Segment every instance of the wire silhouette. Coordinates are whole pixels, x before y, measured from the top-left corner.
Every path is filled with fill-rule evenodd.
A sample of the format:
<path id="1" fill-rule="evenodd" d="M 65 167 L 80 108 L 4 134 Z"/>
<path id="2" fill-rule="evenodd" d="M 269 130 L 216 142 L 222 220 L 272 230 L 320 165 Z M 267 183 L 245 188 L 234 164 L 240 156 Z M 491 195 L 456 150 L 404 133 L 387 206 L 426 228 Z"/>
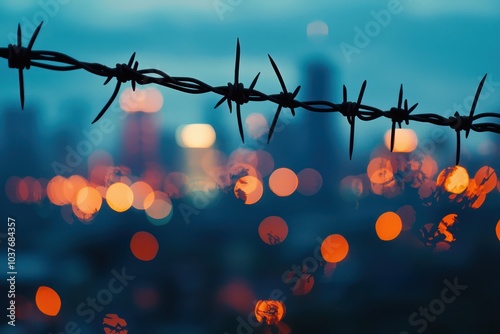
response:
<path id="1" fill-rule="evenodd" d="M 489 122 L 477 123 L 478 120 L 485 118 L 500 118 L 500 114 L 490 112 L 475 114 L 477 103 L 487 75 L 483 77 L 477 89 L 469 115 L 461 115 L 457 112 L 452 116 L 446 118 L 438 114 L 427 113 L 423 114 L 412 114 L 418 103 L 408 108 L 408 102 L 405 98 L 403 107 L 403 88 L 401 84 L 397 106 L 385 111 L 378 108 L 361 103 L 367 82 L 364 80 L 356 102 L 347 101 L 347 88 L 343 86 L 343 101 L 339 105 L 329 101 L 300 101 L 296 99 L 301 86 L 297 87 L 292 93 L 288 91 L 282 76 L 273 58 L 268 55 L 271 64 L 282 88 L 282 92 L 268 95 L 255 89 L 260 72 L 255 77 L 247 89 L 239 80 L 240 56 L 240 43 L 237 39 L 234 78 L 234 83 L 228 82 L 227 86 L 212 86 L 198 79 L 189 77 L 172 77 L 159 69 L 139 69 L 139 62 L 134 60 L 136 55 L 134 52 L 127 63 L 118 64 L 113 68 L 97 63 L 82 62 L 60 52 L 31 50 L 42 26 L 43 21 L 35 30 L 26 48 L 22 44 L 22 37 L 20 23 L 17 30 L 17 45 L 10 44 L 7 48 L 0 48 L 0 57 L 7 59 L 9 68 L 18 68 L 20 98 L 21 106 L 24 110 L 25 93 L 24 88 L 24 69 L 29 70 L 31 66 L 56 71 L 70 71 L 82 69 L 95 75 L 105 77 L 104 86 L 116 78 L 116 85 L 110 98 L 92 122 L 96 122 L 103 116 L 117 96 L 122 84 L 131 81 L 133 91 L 137 85 L 155 84 L 189 94 L 197 94 L 214 93 L 222 96 L 214 108 L 218 107 L 226 101 L 231 114 L 232 112 L 232 102 L 236 104 L 237 123 L 241 138 L 244 143 L 244 135 L 241 112 L 241 106 L 246 103 L 267 101 L 277 104 L 277 109 L 268 134 L 268 144 L 271 139 L 282 109 L 287 107 L 295 117 L 295 108 L 301 108 L 313 112 L 339 112 L 346 118 L 350 126 L 349 156 L 352 160 L 354 144 L 355 120 L 370 121 L 383 117 L 390 119 L 392 123 L 390 151 L 394 148 L 396 123 L 400 129 L 403 122 L 407 125 L 412 121 L 450 127 L 456 131 L 456 165 L 460 162 L 461 132 L 465 132 L 466 139 L 471 131 L 500 133 L 500 124 Z"/>

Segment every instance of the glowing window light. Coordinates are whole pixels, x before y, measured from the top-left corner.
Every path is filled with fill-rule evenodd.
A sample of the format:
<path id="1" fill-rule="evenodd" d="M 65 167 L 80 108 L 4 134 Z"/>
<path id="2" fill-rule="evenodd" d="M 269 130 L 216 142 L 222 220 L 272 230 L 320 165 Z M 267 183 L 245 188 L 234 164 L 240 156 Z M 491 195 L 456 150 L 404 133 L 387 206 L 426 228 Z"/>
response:
<path id="1" fill-rule="evenodd" d="M 214 128 L 209 124 L 190 124 L 188 125 L 184 125 L 179 127 L 176 132 L 176 140 L 178 145 L 182 147 L 189 148 L 208 148 L 212 146 L 215 142 L 216 138 L 216 134 Z"/>
<path id="2" fill-rule="evenodd" d="M 307 26 L 306 30 L 308 38 L 309 37 L 318 36 L 327 36 L 329 33 L 329 29 L 327 24 L 323 21 L 319 20 L 317 20 L 310 22 Z"/>
<path id="3" fill-rule="evenodd" d="M 457 165 L 458 166 L 447 167 L 441 171 L 437 178 L 436 185 L 439 187 L 443 187 L 447 191 L 454 194 L 459 194 L 466 190 L 468 186 L 469 182 L 469 176 L 465 168 Z"/>
<path id="4" fill-rule="evenodd" d="M 499 220 L 496 225 L 496 230 L 495 228 L 496 234 L 496 235 L 499 241 L 500 241 L 500 220 Z"/>
<path id="5" fill-rule="evenodd" d="M 134 256 L 138 259 L 144 261 L 149 261 L 153 260 L 156 256 L 159 249 L 159 245 L 157 240 L 155 236 L 148 232 L 141 231 L 134 234 L 130 242 L 130 248 Z"/>
<path id="6" fill-rule="evenodd" d="M 61 300 L 57 292 L 51 288 L 46 286 L 40 286 L 36 292 L 35 301 L 38 308 L 41 312 L 47 315 L 51 316 L 55 316 L 58 314 L 61 307 Z"/>
<path id="7" fill-rule="evenodd" d="M 376 232 L 379 238 L 384 241 L 389 241 L 395 239 L 400 233 L 402 229 L 402 221 L 398 214 L 394 212 L 386 212 L 379 216 L 376 222 L 375 227 Z"/>
<path id="8" fill-rule="evenodd" d="M 66 180 L 65 178 L 59 175 L 54 177 L 49 181 L 49 182 L 47 186 L 47 195 L 50 201 L 54 204 L 60 206 L 65 205 L 70 203 L 67 200 L 64 195 L 64 184 Z"/>
<path id="9" fill-rule="evenodd" d="M 147 87 L 149 88 L 142 89 L 136 88 L 135 91 L 130 88 L 126 88 L 120 95 L 119 102 L 121 109 L 127 112 L 144 112 L 149 113 L 158 111 L 162 108 L 164 100 L 163 96 L 159 90 L 153 87 Z"/>
<path id="10" fill-rule="evenodd" d="M 323 181 L 321 174 L 317 170 L 310 168 L 306 168 L 301 171 L 297 174 L 298 180 L 298 186 L 297 191 L 303 195 L 308 196 L 312 196 L 316 194 L 322 187 Z"/>
<path id="11" fill-rule="evenodd" d="M 320 250 L 321 250 L 321 254 L 325 260 L 325 261 L 333 263 L 337 263 L 345 259 L 347 255 L 349 250 L 349 246 L 347 241 L 342 235 L 338 234 L 332 234 L 323 240 Z"/>
<path id="12" fill-rule="evenodd" d="M 145 210 L 148 220 L 154 225 L 163 225 L 169 222 L 173 214 L 173 207 L 170 199 L 166 193 L 159 191 L 154 191 L 147 196 L 144 201 Z"/>
<path id="13" fill-rule="evenodd" d="M 407 153 L 411 152 L 415 150 L 418 144 L 418 139 L 416 133 L 411 129 L 403 129 L 395 128 L 395 134 L 393 152 Z M 391 140 L 391 130 L 387 130 L 384 136 L 384 141 L 386 148 L 390 150 Z"/>
<path id="14" fill-rule="evenodd" d="M 240 178 L 239 178 L 234 187 L 234 193 L 237 198 L 243 200 L 245 204 L 250 205 L 257 203 L 261 198 L 263 194 L 263 186 L 261 181 L 257 178 L 253 176 L 245 176 Z"/>
<path id="15" fill-rule="evenodd" d="M 127 184 L 120 182 L 112 184 L 107 190 L 106 195 L 106 201 L 109 207 L 113 210 L 117 212 L 123 212 L 127 210 L 131 207 L 133 202 L 134 196 L 133 192 Z"/>
<path id="16" fill-rule="evenodd" d="M 296 174 L 291 170 L 287 168 L 279 168 L 272 173 L 269 178 L 269 186 L 272 192 L 278 196 L 283 197 L 289 196 L 294 193 L 298 186 L 298 178 Z"/>
<path id="17" fill-rule="evenodd" d="M 95 188 L 91 187 L 82 187 L 77 194 L 75 203 L 79 210 L 84 213 L 89 214 L 93 214 L 99 211 L 101 207 L 102 203 L 102 198 L 99 192 Z"/>
<path id="18" fill-rule="evenodd" d="M 266 243 L 270 245 L 277 245 L 284 241 L 288 233 L 288 228 L 287 224 L 283 218 L 276 216 L 270 216 L 262 220 L 258 228 L 258 232 L 261 239 Z"/>
<path id="19" fill-rule="evenodd" d="M 477 186 L 481 188 L 482 192 L 487 193 L 491 192 L 496 187 L 497 183 L 497 177 L 496 173 L 494 169 L 488 166 L 482 166 L 476 173 L 474 179 Z"/>
<path id="20" fill-rule="evenodd" d="M 146 197 L 150 194 L 153 193 L 153 189 L 150 185 L 143 181 L 137 181 L 130 186 L 130 188 L 134 194 L 132 206 L 137 209 L 140 210 L 144 210 L 148 208 L 152 203 L 152 201 L 148 202 L 145 202 Z"/>

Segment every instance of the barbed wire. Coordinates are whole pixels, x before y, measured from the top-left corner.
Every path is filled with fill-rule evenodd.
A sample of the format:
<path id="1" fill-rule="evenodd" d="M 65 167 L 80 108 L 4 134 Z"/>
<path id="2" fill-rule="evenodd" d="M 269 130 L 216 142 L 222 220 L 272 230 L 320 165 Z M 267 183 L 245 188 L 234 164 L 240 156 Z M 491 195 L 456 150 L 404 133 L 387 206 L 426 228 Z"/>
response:
<path id="1" fill-rule="evenodd" d="M 367 83 L 365 79 L 355 103 L 347 99 L 347 87 L 343 85 L 343 101 L 339 104 L 328 101 L 301 101 L 296 99 L 301 87 L 297 86 L 292 92 L 288 91 L 283 78 L 273 58 L 268 55 L 271 64 L 282 89 L 279 94 L 266 94 L 255 89 L 260 73 L 256 75 L 247 89 L 239 80 L 240 58 L 240 44 L 237 38 L 234 82 L 228 82 L 226 86 L 212 86 L 198 79 L 189 77 L 173 77 L 158 69 L 139 69 L 139 64 L 135 59 L 136 53 L 134 52 L 127 63 L 119 63 L 113 68 L 97 63 L 82 62 L 60 52 L 31 50 L 43 24 L 42 21 L 33 34 L 26 48 L 22 44 L 22 36 L 20 24 L 17 31 L 17 45 L 10 44 L 7 48 L 0 48 L 0 57 L 7 59 L 9 68 L 18 68 L 20 98 L 21 106 L 24 110 L 25 91 L 23 71 L 35 67 L 56 71 L 70 71 L 83 69 L 95 75 L 105 77 L 104 85 L 108 84 L 112 79 L 116 79 L 116 84 L 110 98 L 91 124 L 96 122 L 103 116 L 117 96 L 122 84 L 130 81 L 133 89 L 138 85 L 155 84 L 189 94 L 197 94 L 214 93 L 222 96 L 214 108 L 226 102 L 231 114 L 233 101 L 235 103 L 238 127 L 242 142 L 244 142 L 244 134 L 241 113 L 241 106 L 251 101 L 256 102 L 268 101 L 278 105 L 268 135 L 268 144 L 271 139 L 282 109 L 290 109 L 291 114 L 295 117 L 295 109 L 300 108 L 313 112 L 338 112 L 347 119 L 350 126 L 349 155 L 352 160 L 356 118 L 365 121 L 372 121 L 382 117 L 390 119 L 392 123 L 390 149 L 392 153 L 394 147 L 396 123 L 400 129 L 403 122 L 407 125 L 412 121 L 450 127 L 456 131 L 456 165 L 460 161 L 461 131 L 465 132 L 466 139 L 471 131 L 500 133 L 500 124 L 488 122 L 476 123 L 481 118 L 500 118 L 500 114 L 491 112 L 475 114 L 477 103 L 487 75 L 482 78 L 476 91 L 469 115 L 460 115 L 457 110 L 453 116 L 445 117 L 434 113 L 412 114 L 419 103 L 409 107 L 407 99 L 403 99 L 403 84 L 400 88 L 397 106 L 386 110 L 363 104 L 362 100 Z"/>

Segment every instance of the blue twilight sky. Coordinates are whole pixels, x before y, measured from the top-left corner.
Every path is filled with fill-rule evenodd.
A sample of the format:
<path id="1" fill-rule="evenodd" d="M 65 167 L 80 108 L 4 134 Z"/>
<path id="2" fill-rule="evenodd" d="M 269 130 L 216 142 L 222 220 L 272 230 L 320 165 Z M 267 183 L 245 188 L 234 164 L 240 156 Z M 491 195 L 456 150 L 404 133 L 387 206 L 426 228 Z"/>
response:
<path id="1" fill-rule="evenodd" d="M 27 38 L 41 19 L 46 22 L 33 48 L 64 52 L 80 60 L 103 63 L 109 66 L 126 61 L 135 50 L 140 67 L 155 67 L 175 76 L 192 76 L 214 85 L 224 85 L 232 79 L 236 38 L 240 38 L 242 48 L 241 77 L 247 86 L 257 72 L 262 72 L 256 89 L 270 93 L 279 92 L 279 85 L 267 58 L 268 52 L 275 59 L 290 88 L 303 83 L 303 63 L 309 56 L 318 55 L 330 60 L 337 70 L 332 100 L 338 102 L 342 83 L 346 84 L 354 99 L 363 80 L 368 81 L 364 102 L 387 110 L 396 103 L 399 84 L 404 84 L 409 103 L 420 102 L 416 112 L 431 112 L 449 115 L 473 95 L 481 76 L 488 72 L 489 96 L 481 101 L 479 110 L 493 111 L 500 103 L 500 94 L 493 94 L 500 86 L 500 68 L 498 61 L 500 54 L 500 3 L 493 0 L 469 2 L 417 0 L 385 1 L 328 1 L 194 0 L 96 1 L 56 0 L 22 1 L 4 1 L 0 13 L 0 45 L 5 46 L 13 41 L 19 21 Z M 57 126 L 61 119 L 58 109 L 65 100 L 76 98 L 88 103 L 89 113 L 86 120 L 91 121 L 112 92 L 112 85 L 102 87 L 103 80 L 86 73 L 58 73 L 33 68 L 25 74 L 28 106 L 36 102 L 47 109 L 41 117 L 41 125 Z M 162 89 L 165 99 L 162 118 L 166 129 L 174 129 L 181 123 L 200 122 L 218 98 L 210 95 L 194 96 Z M 16 71 L 9 69 L 3 60 L 0 101 L 15 101 L 18 97 Z M 308 23 L 322 21 L 323 25 L 316 29 L 320 36 L 308 36 Z M 245 110 L 256 111 L 267 106 L 246 105 Z M 234 119 L 223 112 L 229 125 L 234 125 Z M 360 36 L 360 31 L 369 35 Z"/>

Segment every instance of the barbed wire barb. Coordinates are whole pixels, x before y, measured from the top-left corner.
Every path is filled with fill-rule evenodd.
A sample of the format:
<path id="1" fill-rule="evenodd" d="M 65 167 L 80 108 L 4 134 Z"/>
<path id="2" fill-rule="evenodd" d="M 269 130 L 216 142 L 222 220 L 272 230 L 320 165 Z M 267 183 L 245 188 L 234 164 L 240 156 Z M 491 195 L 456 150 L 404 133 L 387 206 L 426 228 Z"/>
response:
<path id="1" fill-rule="evenodd" d="M 277 123 L 282 108 L 289 108 L 293 116 L 295 116 L 295 108 L 299 106 L 295 99 L 301 87 L 300 85 L 295 89 L 293 93 L 288 92 L 285 83 L 279 70 L 275 62 L 272 57 L 268 54 L 269 59 L 277 77 L 280 83 L 282 90 L 277 97 L 278 99 L 278 107 L 273 120 L 268 136 L 268 143 L 269 143 Z"/>
<path id="2" fill-rule="evenodd" d="M 465 138 L 467 138 L 473 125 L 472 123 L 474 118 L 474 114 L 480 94 L 487 76 L 487 74 L 485 74 L 479 84 L 470 110 L 469 116 L 462 116 L 456 111 L 455 114 L 456 122 L 451 126 L 455 129 L 457 142 L 456 149 L 456 165 L 458 165 L 460 160 L 461 143 L 461 139 L 460 132 L 465 129 Z"/>
<path id="3" fill-rule="evenodd" d="M 478 101 L 487 76 L 485 73 L 477 88 L 469 115 L 460 115 L 457 110 L 452 116 L 445 117 L 435 113 L 411 114 L 418 107 L 418 102 L 409 107 L 407 99 L 403 99 L 403 85 L 400 86 L 397 106 L 386 110 L 361 103 L 366 87 L 366 79 L 363 83 L 356 102 L 352 102 L 347 99 L 347 88 L 343 85 L 343 101 L 339 104 L 328 101 L 301 101 L 296 99 L 301 88 L 299 84 L 293 92 L 288 91 L 282 75 L 272 57 L 268 54 L 269 60 L 281 86 L 281 92 L 277 94 L 267 94 L 255 89 L 260 73 L 256 75 L 248 89 L 239 80 L 241 51 L 239 37 L 237 41 L 233 83 L 228 82 L 226 86 L 212 86 L 198 79 L 190 77 L 173 77 L 158 69 L 139 69 L 139 63 L 135 59 L 137 53 L 133 53 L 127 64 L 117 64 L 113 68 L 97 63 L 83 62 L 60 52 L 31 50 L 44 22 L 40 22 L 25 48 L 22 44 L 21 24 L 17 24 L 17 45 L 10 44 L 5 48 L 0 47 L 0 58 L 7 59 L 9 68 L 16 68 L 18 71 L 21 108 L 25 106 L 24 69 L 35 67 L 53 71 L 63 71 L 84 70 L 92 74 L 105 78 L 104 86 L 116 78 L 116 84 L 110 98 L 92 122 L 97 122 L 105 113 L 116 98 L 123 83 L 130 81 L 134 91 L 137 84 L 141 85 L 154 84 L 188 94 L 200 94 L 211 93 L 221 96 L 214 108 L 219 107 L 222 103 L 227 102 L 230 113 L 232 113 L 232 102 L 236 104 L 238 130 L 243 144 L 245 140 L 241 106 L 246 103 L 267 101 L 276 104 L 277 108 L 269 130 L 267 142 L 269 143 L 273 135 L 280 115 L 283 108 L 289 108 L 293 117 L 297 108 L 302 108 L 307 111 L 325 113 L 338 112 L 346 118 L 350 126 L 349 145 L 349 158 L 353 155 L 356 118 L 365 121 L 372 121 L 382 117 L 391 119 L 391 136 L 390 151 L 394 151 L 396 131 L 396 124 L 401 128 L 403 121 L 407 125 L 412 121 L 450 127 L 455 130 L 457 139 L 455 164 L 460 163 L 461 139 L 461 130 L 465 131 L 465 138 L 468 138 L 470 131 L 500 133 L 500 124 L 492 122 L 477 123 L 479 119 L 486 118 L 500 119 L 500 113 L 488 112 L 475 114 Z"/>

